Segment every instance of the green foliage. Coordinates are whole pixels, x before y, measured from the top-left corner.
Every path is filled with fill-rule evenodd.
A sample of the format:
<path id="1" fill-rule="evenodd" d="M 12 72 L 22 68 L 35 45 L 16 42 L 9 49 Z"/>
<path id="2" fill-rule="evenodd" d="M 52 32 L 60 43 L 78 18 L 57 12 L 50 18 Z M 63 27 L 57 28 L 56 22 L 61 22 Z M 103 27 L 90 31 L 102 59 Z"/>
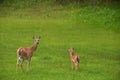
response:
<path id="1" fill-rule="evenodd" d="M 120 32 L 120 28 L 118 28 L 119 22 L 118 18 L 120 18 L 120 16 L 118 14 L 119 12 L 117 10 L 109 8 L 110 7 L 99 7 L 95 6 L 97 7 L 89 7 L 83 8 L 77 11 L 77 14 L 75 14 L 78 22 L 79 24 L 79 20 L 81 22 L 92 24 L 101 25 L 106 29 L 112 29 L 118 32 Z M 116 27 L 115 25 L 116 23 Z"/>

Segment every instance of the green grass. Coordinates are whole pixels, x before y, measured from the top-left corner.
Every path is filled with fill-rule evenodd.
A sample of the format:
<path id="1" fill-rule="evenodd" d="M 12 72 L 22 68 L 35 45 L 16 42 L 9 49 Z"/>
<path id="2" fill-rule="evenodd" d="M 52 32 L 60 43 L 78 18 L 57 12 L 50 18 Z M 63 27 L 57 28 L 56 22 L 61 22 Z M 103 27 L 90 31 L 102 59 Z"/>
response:
<path id="1" fill-rule="evenodd" d="M 1 12 L 2 15 L 0 19 L 0 46 L 1 44 L 0 52 L 1 56 L 0 57 L 0 80 L 35 80 L 39 79 L 40 80 L 119 80 L 120 70 L 120 35 L 119 21 L 113 21 L 117 19 L 115 18 L 113 19 L 114 15 L 119 17 L 118 12 L 120 10 L 116 10 L 111 8 L 97 7 L 98 8 L 89 7 L 77 8 L 67 9 L 62 7 L 58 9 L 60 7 L 54 8 L 54 7 L 50 9 L 48 8 L 45 10 L 41 8 L 34 9 L 34 8 L 19 9 L 14 11 L 8 10 L 5 15 Z M 34 35 L 37 37 L 40 35 L 42 38 L 38 47 L 32 58 L 31 64 L 31 68 L 30 73 L 26 71 L 27 66 L 27 62 L 25 62 L 24 67 L 25 72 L 18 71 L 17 73 L 15 68 L 16 64 L 16 49 L 22 46 L 29 46 L 33 44 L 32 36 Z M 80 55 L 81 60 L 79 68 L 78 72 L 71 69 L 71 64 L 69 55 L 68 50 L 71 46 L 75 48 L 75 52 Z"/>

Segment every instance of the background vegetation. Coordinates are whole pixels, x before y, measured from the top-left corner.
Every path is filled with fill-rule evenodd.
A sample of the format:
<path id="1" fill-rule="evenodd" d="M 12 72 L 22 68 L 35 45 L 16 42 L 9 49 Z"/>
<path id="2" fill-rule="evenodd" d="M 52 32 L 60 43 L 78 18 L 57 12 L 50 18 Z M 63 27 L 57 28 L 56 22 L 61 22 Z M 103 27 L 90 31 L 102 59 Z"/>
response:
<path id="1" fill-rule="evenodd" d="M 0 46 L 1 44 L 0 53 L 0 80 L 38 80 L 38 79 L 43 80 L 119 80 L 120 70 L 120 32 L 120 9 L 119 0 L 0 0 Z M 20 71 L 16 72 L 16 52 L 17 48 L 24 46 L 29 46 L 33 44 L 32 36 L 34 35 L 38 38 L 39 34 L 42 38 L 38 47 L 35 53 L 32 58 L 31 65 L 31 72 L 26 72 L 27 62 L 25 62 L 24 67 L 25 71 L 23 72 Z M 81 60 L 79 70 L 75 71 L 71 69 L 71 64 L 69 54 L 67 49 L 74 46 L 76 53 L 80 55 Z"/>

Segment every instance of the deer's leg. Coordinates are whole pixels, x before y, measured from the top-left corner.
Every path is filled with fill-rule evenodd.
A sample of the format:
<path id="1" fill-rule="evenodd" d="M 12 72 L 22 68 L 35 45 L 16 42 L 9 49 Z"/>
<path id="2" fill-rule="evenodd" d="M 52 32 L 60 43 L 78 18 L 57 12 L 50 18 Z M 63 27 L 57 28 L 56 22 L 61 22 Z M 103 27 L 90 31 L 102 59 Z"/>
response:
<path id="1" fill-rule="evenodd" d="M 28 59 L 28 63 L 27 68 L 28 66 L 27 71 L 30 71 L 30 63 L 31 59 Z"/>
<path id="2" fill-rule="evenodd" d="M 74 62 L 71 62 L 72 70 L 74 69 Z"/>
<path id="3" fill-rule="evenodd" d="M 79 64 L 77 63 L 75 63 L 76 70 L 78 70 Z"/>
<path id="4" fill-rule="evenodd" d="M 24 59 L 22 59 L 21 66 L 21 70 L 24 71 L 23 68 Z"/>
<path id="5" fill-rule="evenodd" d="M 20 63 L 20 58 L 17 59 L 16 67 L 16 71 L 18 71 L 18 67 Z"/>

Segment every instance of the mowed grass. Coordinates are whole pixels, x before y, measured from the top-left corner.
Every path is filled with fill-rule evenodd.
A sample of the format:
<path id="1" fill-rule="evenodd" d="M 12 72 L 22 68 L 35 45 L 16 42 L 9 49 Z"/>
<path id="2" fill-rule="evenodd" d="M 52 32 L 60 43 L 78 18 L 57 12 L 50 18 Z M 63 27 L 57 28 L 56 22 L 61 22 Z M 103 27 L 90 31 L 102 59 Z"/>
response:
<path id="1" fill-rule="evenodd" d="M 75 10 L 69 11 L 63 11 L 65 10 L 58 12 L 56 11 L 41 17 L 34 16 L 34 18 L 25 17 L 17 17 L 13 16 L 9 17 L 1 17 L 0 20 L 0 46 L 1 44 L 0 53 L 0 80 L 54 80 L 119 80 L 120 70 L 120 34 L 117 32 L 104 28 L 103 24 L 99 25 L 95 24 L 89 24 L 86 18 L 85 22 L 82 22 L 81 18 L 83 19 L 86 14 L 81 17 L 76 16 L 79 12 Z M 16 52 L 17 48 L 22 47 L 31 46 L 33 43 L 32 36 L 34 36 L 38 37 L 39 35 L 42 37 L 39 45 L 36 51 L 35 51 L 31 61 L 31 67 L 30 72 L 26 71 L 27 66 L 27 62 L 24 63 L 24 72 L 21 72 L 20 67 L 18 72 L 16 72 Z M 77 71 L 71 69 L 71 64 L 70 57 L 68 51 L 69 47 L 73 47 L 75 48 L 75 52 L 80 55 L 80 63 L 79 70 Z M 99 20 L 102 21 L 99 17 Z M 71 15 L 67 14 L 71 13 Z"/>

